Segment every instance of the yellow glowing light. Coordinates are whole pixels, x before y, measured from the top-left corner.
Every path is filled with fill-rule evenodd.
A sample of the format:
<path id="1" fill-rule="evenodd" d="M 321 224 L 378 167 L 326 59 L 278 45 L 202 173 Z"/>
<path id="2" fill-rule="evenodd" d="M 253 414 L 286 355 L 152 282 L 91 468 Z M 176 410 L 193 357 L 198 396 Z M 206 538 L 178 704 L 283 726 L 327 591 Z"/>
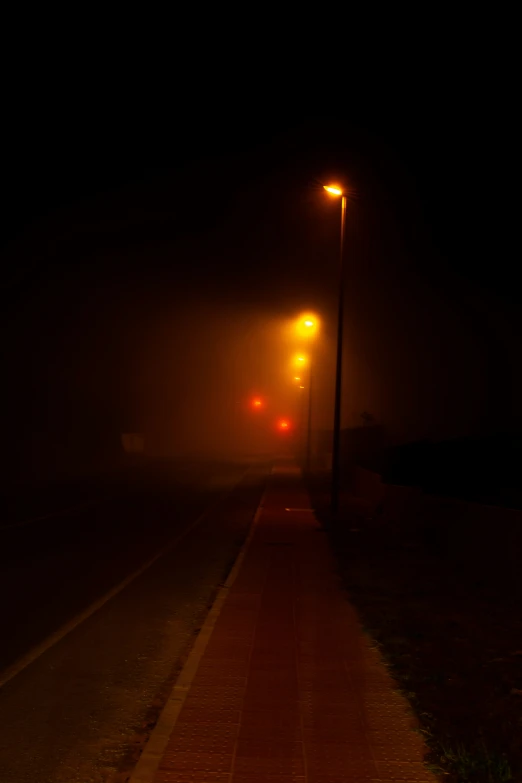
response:
<path id="1" fill-rule="evenodd" d="M 292 362 L 294 369 L 301 370 L 308 365 L 308 358 L 305 354 L 299 353 L 293 356 Z M 295 376 L 295 380 L 301 380 L 301 376 Z"/>
<path id="2" fill-rule="evenodd" d="M 263 407 L 263 403 L 262 399 L 258 398 L 253 398 L 251 402 L 252 407 L 257 410 L 261 409 Z"/>
<path id="3" fill-rule="evenodd" d="M 304 353 L 295 353 L 292 358 L 292 366 L 294 370 L 300 371 L 302 372 L 304 368 L 308 365 L 308 356 Z M 300 381 L 303 375 L 296 375 L 293 380 Z"/>
<path id="4" fill-rule="evenodd" d="M 326 185 L 322 187 L 328 192 L 334 195 L 338 196 L 342 196 L 344 194 L 343 193 L 342 189 L 335 185 L 326 186 Z"/>
<path id="5" fill-rule="evenodd" d="M 299 386 L 300 389 L 304 389 L 306 387 L 302 386 Z"/>
<path id="6" fill-rule="evenodd" d="M 285 430 L 289 428 L 289 423 L 285 420 L 283 420 L 279 422 L 279 425 L 280 429 Z"/>
<path id="7" fill-rule="evenodd" d="M 295 320 L 295 330 L 300 337 L 308 339 L 317 333 L 319 326 L 319 319 L 314 313 L 308 312 L 304 312 Z"/>

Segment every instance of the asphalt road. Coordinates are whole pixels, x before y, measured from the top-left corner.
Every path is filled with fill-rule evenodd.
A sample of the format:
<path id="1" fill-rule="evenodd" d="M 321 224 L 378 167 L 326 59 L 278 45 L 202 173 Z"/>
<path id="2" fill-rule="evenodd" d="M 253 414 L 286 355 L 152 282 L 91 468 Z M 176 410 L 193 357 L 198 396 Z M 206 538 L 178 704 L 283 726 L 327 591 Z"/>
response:
<path id="1" fill-rule="evenodd" d="M 218 588 L 228 572 L 243 541 L 263 490 L 268 466 L 239 464 L 206 463 L 197 465 L 163 465 L 161 469 L 95 497 L 96 503 L 51 517 L 45 507 L 34 521 L 0 529 L 0 726 L 0 783 L 113 783 L 125 781 L 157 717 Z"/>

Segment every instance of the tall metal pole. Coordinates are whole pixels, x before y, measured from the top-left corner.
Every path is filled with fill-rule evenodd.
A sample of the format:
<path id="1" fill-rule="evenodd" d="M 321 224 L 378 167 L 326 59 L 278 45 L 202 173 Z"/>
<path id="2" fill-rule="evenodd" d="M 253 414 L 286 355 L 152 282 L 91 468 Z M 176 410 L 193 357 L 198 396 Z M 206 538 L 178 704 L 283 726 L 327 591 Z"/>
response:
<path id="1" fill-rule="evenodd" d="M 306 430 L 306 419 L 307 415 L 306 408 L 306 397 L 303 390 L 300 387 L 299 391 L 300 403 L 300 438 L 299 461 L 304 470 L 306 466 L 307 437 Z"/>
<path id="2" fill-rule="evenodd" d="M 342 375 L 343 340 L 344 283 L 344 252 L 346 205 L 346 196 L 342 195 L 341 207 L 340 263 L 339 278 L 337 341 L 334 419 L 332 455 L 331 514 L 334 519 L 337 515 L 339 508 L 340 455 L 341 409 Z"/>
<path id="3" fill-rule="evenodd" d="M 312 376 L 313 358 L 310 352 L 309 365 L 308 384 L 309 388 L 308 399 L 308 409 L 307 430 L 306 453 L 306 458 L 305 467 L 307 472 L 309 472 L 311 467 L 311 441 L 312 419 Z"/>

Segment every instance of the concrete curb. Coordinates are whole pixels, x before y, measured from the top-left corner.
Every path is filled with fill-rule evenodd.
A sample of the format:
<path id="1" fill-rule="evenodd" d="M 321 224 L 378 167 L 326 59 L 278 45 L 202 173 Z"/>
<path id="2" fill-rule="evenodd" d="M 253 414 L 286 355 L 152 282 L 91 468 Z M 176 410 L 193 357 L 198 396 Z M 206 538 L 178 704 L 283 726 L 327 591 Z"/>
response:
<path id="1" fill-rule="evenodd" d="M 204 653 L 230 589 L 237 577 L 250 544 L 260 515 L 263 508 L 266 491 L 266 487 L 251 523 L 250 531 L 223 586 L 219 591 L 215 599 L 185 664 L 177 679 L 172 691 L 154 729 L 130 778 L 128 783 L 153 783 L 158 768 Z"/>

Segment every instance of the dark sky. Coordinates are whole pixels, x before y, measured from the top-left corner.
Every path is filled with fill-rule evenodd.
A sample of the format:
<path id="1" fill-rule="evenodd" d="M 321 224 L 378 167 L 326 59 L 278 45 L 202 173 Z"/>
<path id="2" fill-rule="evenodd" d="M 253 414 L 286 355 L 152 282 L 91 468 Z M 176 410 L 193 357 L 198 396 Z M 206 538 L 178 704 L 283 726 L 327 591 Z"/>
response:
<path id="1" fill-rule="evenodd" d="M 488 113 L 446 106 L 446 113 L 415 106 L 398 106 L 392 116 L 386 108 L 352 117 L 314 115 L 280 120 L 275 110 L 247 116 L 200 117 L 158 126 L 124 116 L 116 119 L 86 110 L 85 115 L 48 110 L 46 120 L 35 127 L 31 113 L 13 118 L 4 147 L 2 241 L 25 235 L 34 221 L 55 213 L 56 208 L 72 209 L 76 232 L 90 233 L 95 227 L 94 245 L 102 232 L 105 242 L 120 246 L 141 240 L 208 238 L 225 221 L 241 222 L 245 234 L 269 226 L 272 243 L 280 245 L 284 234 L 293 245 L 302 207 L 315 180 L 343 175 L 354 188 L 366 215 L 371 204 L 374 214 L 386 212 L 409 247 L 431 246 L 457 274 L 491 284 L 506 294 L 510 284 L 477 262 L 473 255 L 492 241 L 501 246 L 499 215 L 508 220 L 509 155 L 513 132 L 508 117 L 497 116 L 494 123 Z M 61 215 L 63 232 L 70 232 L 71 215 Z M 245 238 L 238 232 L 236 245 Z M 46 261 L 55 249 L 49 246 Z M 278 226 L 272 225 L 277 210 Z"/>
<path id="2" fill-rule="evenodd" d="M 139 427 L 142 413 L 131 378 L 144 375 L 142 358 L 169 328 L 178 335 L 177 361 L 194 369 L 194 344 L 202 352 L 216 323 L 231 335 L 311 307 L 324 314 L 326 366 L 332 347 L 337 269 L 338 209 L 322 193 L 320 183 L 335 178 L 349 187 L 347 254 L 347 347 L 352 396 L 344 414 L 350 424 L 367 408 L 403 437 L 446 435 L 493 425 L 500 405 L 508 419 L 519 420 L 520 376 L 515 360 L 519 323 L 509 178 L 513 133 L 510 116 L 463 106 L 454 97 L 445 104 L 387 102 L 350 116 L 314 113 L 284 117 L 268 106 L 251 113 L 211 112 L 195 115 L 181 111 L 167 124 L 140 114 L 115 116 L 95 107 L 38 111 L 37 105 L 11 116 L 3 153 L 3 343 L 9 375 L 4 412 L 14 434 L 16 427 L 70 430 L 81 411 L 120 430 Z M 192 391 L 188 381 L 165 386 L 167 408 L 178 393 L 176 405 L 181 410 Z M 257 384 L 268 384 L 266 366 Z"/>

